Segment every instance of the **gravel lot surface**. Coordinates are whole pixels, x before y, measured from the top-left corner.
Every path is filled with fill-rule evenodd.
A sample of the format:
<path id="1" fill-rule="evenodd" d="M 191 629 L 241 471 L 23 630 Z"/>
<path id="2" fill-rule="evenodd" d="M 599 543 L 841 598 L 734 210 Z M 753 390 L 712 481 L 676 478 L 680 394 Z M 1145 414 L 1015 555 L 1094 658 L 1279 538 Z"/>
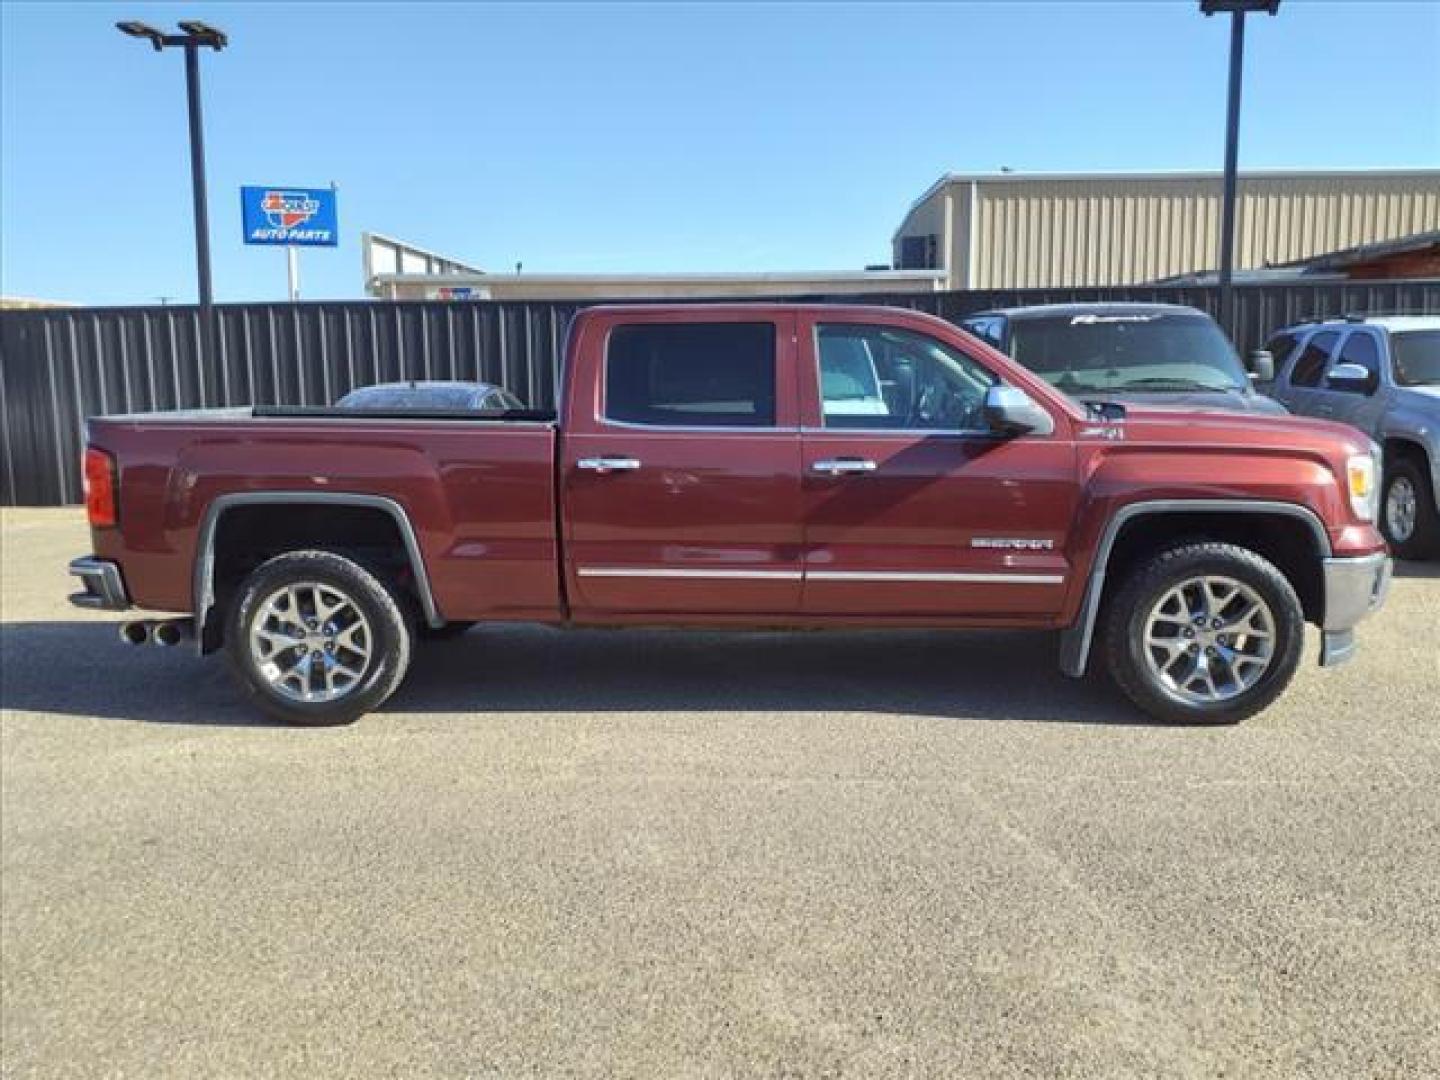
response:
<path id="1" fill-rule="evenodd" d="M 722 634 L 486 629 L 426 647 L 388 709 L 348 729 L 295 731 L 262 724 L 240 704 L 221 665 L 178 650 L 121 646 L 110 617 L 70 609 L 64 562 L 89 548 L 79 511 L 6 511 L 3 529 L 3 720 L 0 724 L 0 996 L 5 1076 L 457 1076 L 1436 1077 L 1440 1057 L 1440 565 L 1403 565 L 1388 608 L 1362 629 L 1360 657 L 1336 672 L 1308 665 L 1279 705 L 1235 730 L 1150 725 L 1100 679 L 1074 684 L 1056 674 L 1053 637 L 1000 634 Z"/>

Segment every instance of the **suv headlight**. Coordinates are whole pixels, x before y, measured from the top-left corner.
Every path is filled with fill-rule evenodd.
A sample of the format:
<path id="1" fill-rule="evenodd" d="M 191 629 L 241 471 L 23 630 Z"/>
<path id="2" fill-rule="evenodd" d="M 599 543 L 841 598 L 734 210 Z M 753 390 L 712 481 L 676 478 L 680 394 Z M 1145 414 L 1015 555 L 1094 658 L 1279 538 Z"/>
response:
<path id="1" fill-rule="evenodd" d="M 1370 453 L 1351 456 L 1347 462 L 1347 485 L 1350 504 L 1355 515 L 1362 521 L 1371 522 L 1376 521 L 1380 492 L 1380 448 L 1372 442 Z"/>

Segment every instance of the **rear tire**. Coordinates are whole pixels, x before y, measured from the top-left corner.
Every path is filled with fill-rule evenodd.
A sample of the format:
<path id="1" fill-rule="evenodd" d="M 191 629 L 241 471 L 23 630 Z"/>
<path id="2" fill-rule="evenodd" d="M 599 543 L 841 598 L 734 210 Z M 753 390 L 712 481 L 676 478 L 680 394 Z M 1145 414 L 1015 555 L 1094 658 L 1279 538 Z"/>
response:
<path id="1" fill-rule="evenodd" d="M 1387 466 L 1381 496 L 1381 528 L 1394 553 L 1401 558 L 1409 560 L 1428 559 L 1440 553 L 1440 519 L 1428 470 L 1410 457 L 1401 457 Z"/>
<path id="2" fill-rule="evenodd" d="M 357 563 L 336 553 L 315 550 L 292 552 L 271 559 L 252 572 L 242 584 L 231 607 L 226 633 L 226 657 L 234 676 L 251 701 L 269 715 L 290 724 L 313 726 L 348 724 L 383 703 L 399 685 L 408 669 L 412 648 L 411 629 L 400 600 L 387 583 Z"/>
<path id="3" fill-rule="evenodd" d="M 1246 547 L 1205 541 L 1169 549 L 1138 566 L 1125 581 L 1105 611 L 1102 635 L 1106 663 L 1117 685 L 1141 709 L 1163 722 L 1189 724 L 1235 724 L 1263 710 L 1283 692 L 1297 669 L 1303 644 L 1304 611 L 1291 584 L 1275 566 Z"/>

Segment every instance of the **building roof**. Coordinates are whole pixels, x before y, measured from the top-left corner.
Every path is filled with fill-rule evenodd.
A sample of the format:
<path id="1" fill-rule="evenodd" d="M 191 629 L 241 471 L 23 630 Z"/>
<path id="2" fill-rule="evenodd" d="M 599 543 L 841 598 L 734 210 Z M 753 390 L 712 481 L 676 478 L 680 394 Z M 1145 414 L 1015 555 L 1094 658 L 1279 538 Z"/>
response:
<path id="1" fill-rule="evenodd" d="M 1388 240 L 1380 241 L 1312 256 L 1275 265 L 1272 269 L 1283 269 L 1297 268 L 1308 274 L 1337 270 L 1387 257 L 1423 251 L 1431 247 L 1440 247 L 1440 228 Z"/>
<path id="2" fill-rule="evenodd" d="M 61 308 L 74 306 L 71 302 L 13 296 L 0 296 L 0 310 L 16 310 Z"/>
<path id="3" fill-rule="evenodd" d="M 1296 281 L 1344 280 L 1345 270 L 1387 258 L 1421 252 L 1434 248 L 1440 251 L 1440 230 L 1430 230 L 1402 237 L 1365 244 L 1253 269 L 1237 269 L 1232 276 L 1235 283 L 1258 283 Z M 1161 285 L 1212 285 L 1218 282 L 1218 272 L 1213 269 L 1169 276 L 1154 283 Z"/>

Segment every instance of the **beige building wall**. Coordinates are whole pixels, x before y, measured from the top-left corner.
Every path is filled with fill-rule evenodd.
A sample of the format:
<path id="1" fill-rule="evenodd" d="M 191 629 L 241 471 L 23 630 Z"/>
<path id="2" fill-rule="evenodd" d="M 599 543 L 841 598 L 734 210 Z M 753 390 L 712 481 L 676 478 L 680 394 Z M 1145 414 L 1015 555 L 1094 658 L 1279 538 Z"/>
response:
<path id="1" fill-rule="evenodd" d="M 938 266 L 945 270 L 948 289 L 1119 285 L 1146 282 L 1178 274 L 1214 269 L 1217 264 L 1222 177 L 1216 174 L 950 176 L 941 179 L 909 212 L 894 238 L 897 265 L 905 236 L 936 235 Z M 1238 188 L 1236 267 L 1250 269 L 1440 228 L 1440 170 L 1242 173 Z"/>

